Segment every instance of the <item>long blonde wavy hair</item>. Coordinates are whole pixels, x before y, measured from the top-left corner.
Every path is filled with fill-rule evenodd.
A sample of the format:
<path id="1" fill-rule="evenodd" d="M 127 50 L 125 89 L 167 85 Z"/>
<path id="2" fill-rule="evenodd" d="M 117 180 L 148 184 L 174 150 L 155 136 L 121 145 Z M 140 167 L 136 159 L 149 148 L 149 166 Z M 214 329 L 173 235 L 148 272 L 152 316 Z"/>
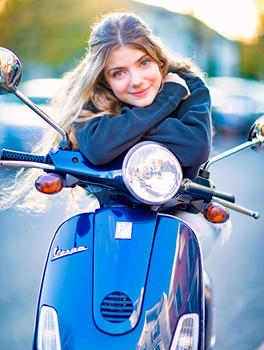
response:
<path id="1" fill-rule="evenodd" d="M 189 60 L 172 57 L 162 45 L 159 39 L 153 35 L 150 29 L 143 20 L 134 14 L 123 12 L 118 12 L 105 15 L 96 22 L 92 29 L 86 54 L 75 69 L 66 73 L 63 77 L 61 86 L 58 92 L 54 97 L 51 104 L 52 108 L 52 117 L 68 134 L 74 148 L 78 148 L 75 136 L 73 122 L 84 122 L 95 116 L 99 117 L 106 113 L 112 116 L 119 114 L 123 104 L 113 93 L 104 80 L 104 68 L 111 53 L 120 46 L 135 47 L 145 52 L 157 62 L 163 79 L 171 66 L 175 71 L 190 72 L 201 75 L 199 68 Z M 41 212 L 46 209 L 48 196 L 40 193 L 31 188 L 40 171 L 34 169 L 25 171 L 19 171 L 12 186 L 5 189 L 0 202 L 0 209 L 5 209 L 12 206 L 30 212 Z M 32 152 L 39 154 L 47 154 L 50 148 L 58 145 L 61 137 L 53 130 L 46 134 Z M 83 110 L 83 106 L 89 99 L 97 110 L 96 114 L 90 110 Z"/>

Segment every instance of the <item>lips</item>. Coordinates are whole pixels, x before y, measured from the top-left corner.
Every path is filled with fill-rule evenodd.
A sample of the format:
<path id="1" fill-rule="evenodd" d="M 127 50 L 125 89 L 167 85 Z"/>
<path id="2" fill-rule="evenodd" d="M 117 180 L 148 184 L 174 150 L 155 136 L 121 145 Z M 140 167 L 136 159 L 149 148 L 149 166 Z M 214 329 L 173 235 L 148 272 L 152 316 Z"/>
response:
<path id="1" fill-rule="evenodd" d="M 133 96 L 139 97 L 143 97 L 148 93 L 149 89 L 150 88 L 144 88 L 146 89 L 142 89 L 142 90 L 131 93 Z"/>

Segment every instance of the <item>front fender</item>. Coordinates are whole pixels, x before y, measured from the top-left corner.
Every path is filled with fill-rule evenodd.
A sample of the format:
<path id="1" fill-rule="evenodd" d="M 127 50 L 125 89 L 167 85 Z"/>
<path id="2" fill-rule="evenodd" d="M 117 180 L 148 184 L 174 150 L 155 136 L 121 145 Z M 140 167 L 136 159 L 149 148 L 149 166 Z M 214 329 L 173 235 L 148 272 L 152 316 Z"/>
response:
<path id="1" fill-rule="evenodd" d="M 159 344 L 162 349 L 169 349 L 180 316 L 186 313 L 198 313 L 200 320 L 200 333 L 203 334 L 203 307 L 202 268 L 199 245 L 193 231 L 177 218 L 166 215 L 159 215 L 146 209 L 120 208 L 99 209 L 94 213 L 85 213 L 71 218 L 59 227 L 51 244 L 41 285 L 33 349 L 37 349 L 36 340 L 39 312 L 42 305 L 52 306 L 57 312 L 62 349 L 100 349 L 127 350 L 152 349 Z M 113 292 L 120 292 L 121 297 L 113 303 L 123 302 L 124 295 L 128 297 L 132 304 L 132 311 L 126 321 L 113 322 L 102 315 L 102 300 Z M 119 239 L 115 236 L 117 222 L 133 222 L 132 238 Z M 114 316 L 124 311 L 123 307 L 113 310 Z M 203 346 L 201 339 L 199 347 Z"/>

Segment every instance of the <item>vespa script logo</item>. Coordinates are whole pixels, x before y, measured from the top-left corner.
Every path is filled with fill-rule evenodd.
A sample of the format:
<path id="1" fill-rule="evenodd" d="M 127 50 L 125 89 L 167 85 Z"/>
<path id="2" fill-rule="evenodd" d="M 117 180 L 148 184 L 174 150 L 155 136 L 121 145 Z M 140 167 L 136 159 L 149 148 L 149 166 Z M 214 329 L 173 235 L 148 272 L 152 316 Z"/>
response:
<path id="1" fill-rule="evenodd" d="M 52 256 L 51 261 L 67 256 L 82 252 L 88 250 L 88 248 L 84 246 L 76 247 L 69 250 L 61 250 L 57 245 L 53 252 L 53 258 Z"/>

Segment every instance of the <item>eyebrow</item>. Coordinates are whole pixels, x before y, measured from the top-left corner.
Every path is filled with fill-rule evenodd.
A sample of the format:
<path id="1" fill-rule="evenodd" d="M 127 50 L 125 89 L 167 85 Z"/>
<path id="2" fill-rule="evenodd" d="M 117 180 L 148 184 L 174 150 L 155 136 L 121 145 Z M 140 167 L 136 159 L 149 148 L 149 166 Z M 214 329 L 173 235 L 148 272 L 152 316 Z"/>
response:
<path id="1" fill-rule="evenodd" d="M 125 66 L 121 66 L 119 67 L 114 67 L 109 70 L 108 70 L 107 74 L 109 74 L 111 71 L 116 70 L 121 70 L 125 68 Z M 148 57 L 150 56 L 147 54 L 145 54 L 143 55 L 138 59 L 137 59 L 136 63 L 142 60 L 143 58 Z"/>

